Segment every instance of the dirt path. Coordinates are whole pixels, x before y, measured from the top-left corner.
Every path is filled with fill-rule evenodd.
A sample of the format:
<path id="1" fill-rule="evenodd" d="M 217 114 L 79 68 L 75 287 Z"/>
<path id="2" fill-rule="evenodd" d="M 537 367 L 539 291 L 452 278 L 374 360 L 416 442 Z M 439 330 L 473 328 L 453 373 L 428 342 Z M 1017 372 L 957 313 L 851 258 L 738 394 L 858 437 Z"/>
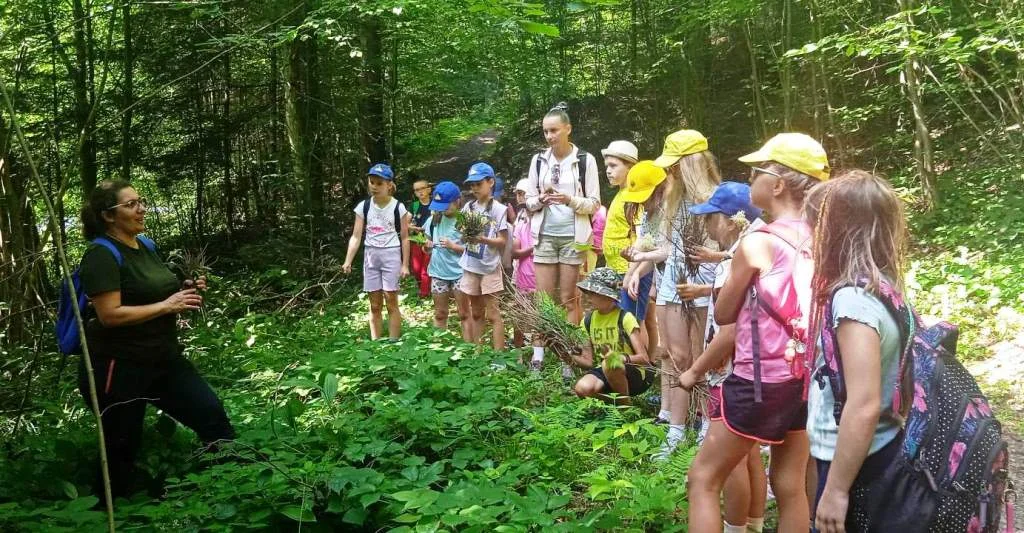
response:
<path id="1" fill-rule="evenodd" d="M 500 134 L 497 130 L 488 130 L 460 143 L 449 151 L 429 162 L 423 164 L 418 173 L 434 182 L 445 180 L 450 180 L 460 183 L 464 179 L 469 166 L 488 152 L 493 146 Z"/>
<path id="2" fill-rule="evenodd" d="M 1003 432 L 1009 446 L 1010 456 L 1010 476 L 1018 491 L 1024 490 L 1024 435 L 1021 430 L 1024 426 L 1024 332 L 1020 332 L 1013 341 L 1004 341 L 990 347 L 990 356 L 986 360 L 966 365 L 994 401 L 997 415 L 1003 423 Z M 1018 512 L 1013 529 L 1019 532 L 1024 530 L 1024 513 Z"/>

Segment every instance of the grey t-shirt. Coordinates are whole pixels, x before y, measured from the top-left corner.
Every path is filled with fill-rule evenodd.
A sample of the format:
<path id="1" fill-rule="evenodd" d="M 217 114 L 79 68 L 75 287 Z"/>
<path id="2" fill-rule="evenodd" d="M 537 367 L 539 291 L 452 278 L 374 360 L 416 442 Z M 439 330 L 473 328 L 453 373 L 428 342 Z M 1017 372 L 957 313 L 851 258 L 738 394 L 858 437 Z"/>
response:
<path id="1" fill-rule="evenodd" d="M 459 263 L 462 268 L 466 271 L 484 275 L 492 273 L 500 266 L 502 257 L 502 249 L 480 243 L 466 245 L 465 250 Z M 506 213 L 507 207 L 496 200 L 480 205 L 475 199 L 462 208 L 463 212 L 472 211 L 483 214 L 489 218 L 489 222 L 482 236 L 491 238 L 496 237 L 501 232 L 509 233 Z"/>
<path id="2" fill-rule="evenodd" d="M 879 334 L 881 341 L 881 412 L 869 450 L 869 454 L 877 451 L 890 442 L 899 432 L 899 424 L 890 414 L 902 347 L 899 325 L 880 300 L 870 293 L 858 287 L 847 287 L 837 291 L 833 301 L 833 314 L 831 318 L 836 328 L 845 320 L 852 320 L 871 327 Z M 821 379 L 825 384 L 823 388 L 818 385 L 818 380 L 812 380 L 809 391 L 807 429 L 810 441 L 810 454 L 818 460 L 833 461 L 839 431 L 833 413 L 834 397 L 827 379 Z M 815 374 L 824 372 L 824 355 L 819 355 L 815 363 Z M 855 353 L 843 353 L 842 357 L 847 360 L 859 356 Z"/>

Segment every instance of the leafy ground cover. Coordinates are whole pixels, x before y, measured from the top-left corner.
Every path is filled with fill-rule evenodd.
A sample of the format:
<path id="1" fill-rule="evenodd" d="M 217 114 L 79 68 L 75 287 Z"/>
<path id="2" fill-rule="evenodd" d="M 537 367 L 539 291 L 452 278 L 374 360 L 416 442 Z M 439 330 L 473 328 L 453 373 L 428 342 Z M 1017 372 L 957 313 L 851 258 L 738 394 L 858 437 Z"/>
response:
<path id="1" fill-rule="evenodd" d="M 250 313 L 235 320 L 217 318 L 190 330 L 190 355 L 221 394 L 239 432 L 238 442 L 215 454 L 195 454 L 191 432 L 177 430 L 170 419 L 151 416 L 141 466 L 151 490 L 117 506 L 121 530 L 289 530 L 330 531 L 349 529 L 415 531 L 636 530 L 681 530 L 686 519 L 684 476 L 695 450 L 680 454 L 669 464 L 653 465 L 648 458 L 665 436 L 638 408 L 618 409 L 570 397 L 555 368 L 537 377 L 524 372 L 508 354 L 479 352 L 448 333 L 424 327 L 410 329 L 400 344 L 363 341 L 361 313 L 348 302 L 297 318 Z M 0 527 L 27 531 L 102 530 L 103 514 L 89 509 L 97 500 L 87 493 L 94 438 L 76 395 L 68 390 L 35 421 L 46 429 L 21 440 L 0 471 Z M 408 306 L 414 316 L 425 309 Z"/>

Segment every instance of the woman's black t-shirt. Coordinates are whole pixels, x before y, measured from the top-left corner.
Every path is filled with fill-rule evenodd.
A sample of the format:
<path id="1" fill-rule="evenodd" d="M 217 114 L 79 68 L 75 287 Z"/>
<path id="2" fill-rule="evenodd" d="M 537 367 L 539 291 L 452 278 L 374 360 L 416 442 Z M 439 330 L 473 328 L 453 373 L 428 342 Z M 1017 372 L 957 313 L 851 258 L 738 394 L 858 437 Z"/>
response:
<path id="1" fill-rule="evenodd" d="M 122 306 L 139 306 L 161 302 L 180 289 L 180 282 L 161 260 L 157 254 L 140 243 L 138 249 L 133 249 L 114 239 L 109 239 L 121 253 L 123 261 L 119 267 L 113 254 L 102 245 L 90 244 L 81 261 L 80 274 L 83 290 L 90 297 L 107 292 L 120 290 Z M 165 314 L 142 323 L 116 327 L 103 327 L 98 320 L 89 320 L 86 331 L 90 352 L 102 356 L 129 359 L 141 362 L 159 362 L 180 355 L 183 349 L 177 338 L 176 314 Z M 95 311 L 90 308 L 87 317 L 95 318 Z"/>

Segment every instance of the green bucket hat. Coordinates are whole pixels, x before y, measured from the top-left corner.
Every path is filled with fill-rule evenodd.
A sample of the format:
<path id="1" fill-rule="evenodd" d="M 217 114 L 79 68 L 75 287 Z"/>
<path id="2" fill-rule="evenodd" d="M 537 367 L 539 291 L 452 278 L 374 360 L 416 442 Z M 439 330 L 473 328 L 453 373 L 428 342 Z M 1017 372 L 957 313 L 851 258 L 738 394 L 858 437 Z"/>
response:
<path id="1" fill-rule="evenodd" d="M 582 290 L 610 298 L 618 302 L 620 299 L 621 278 L 619 274 L 612 269 L 607 267 L 602 267 L 596 269 L 587 275 L 585 279 L 576 284 Z"/>

